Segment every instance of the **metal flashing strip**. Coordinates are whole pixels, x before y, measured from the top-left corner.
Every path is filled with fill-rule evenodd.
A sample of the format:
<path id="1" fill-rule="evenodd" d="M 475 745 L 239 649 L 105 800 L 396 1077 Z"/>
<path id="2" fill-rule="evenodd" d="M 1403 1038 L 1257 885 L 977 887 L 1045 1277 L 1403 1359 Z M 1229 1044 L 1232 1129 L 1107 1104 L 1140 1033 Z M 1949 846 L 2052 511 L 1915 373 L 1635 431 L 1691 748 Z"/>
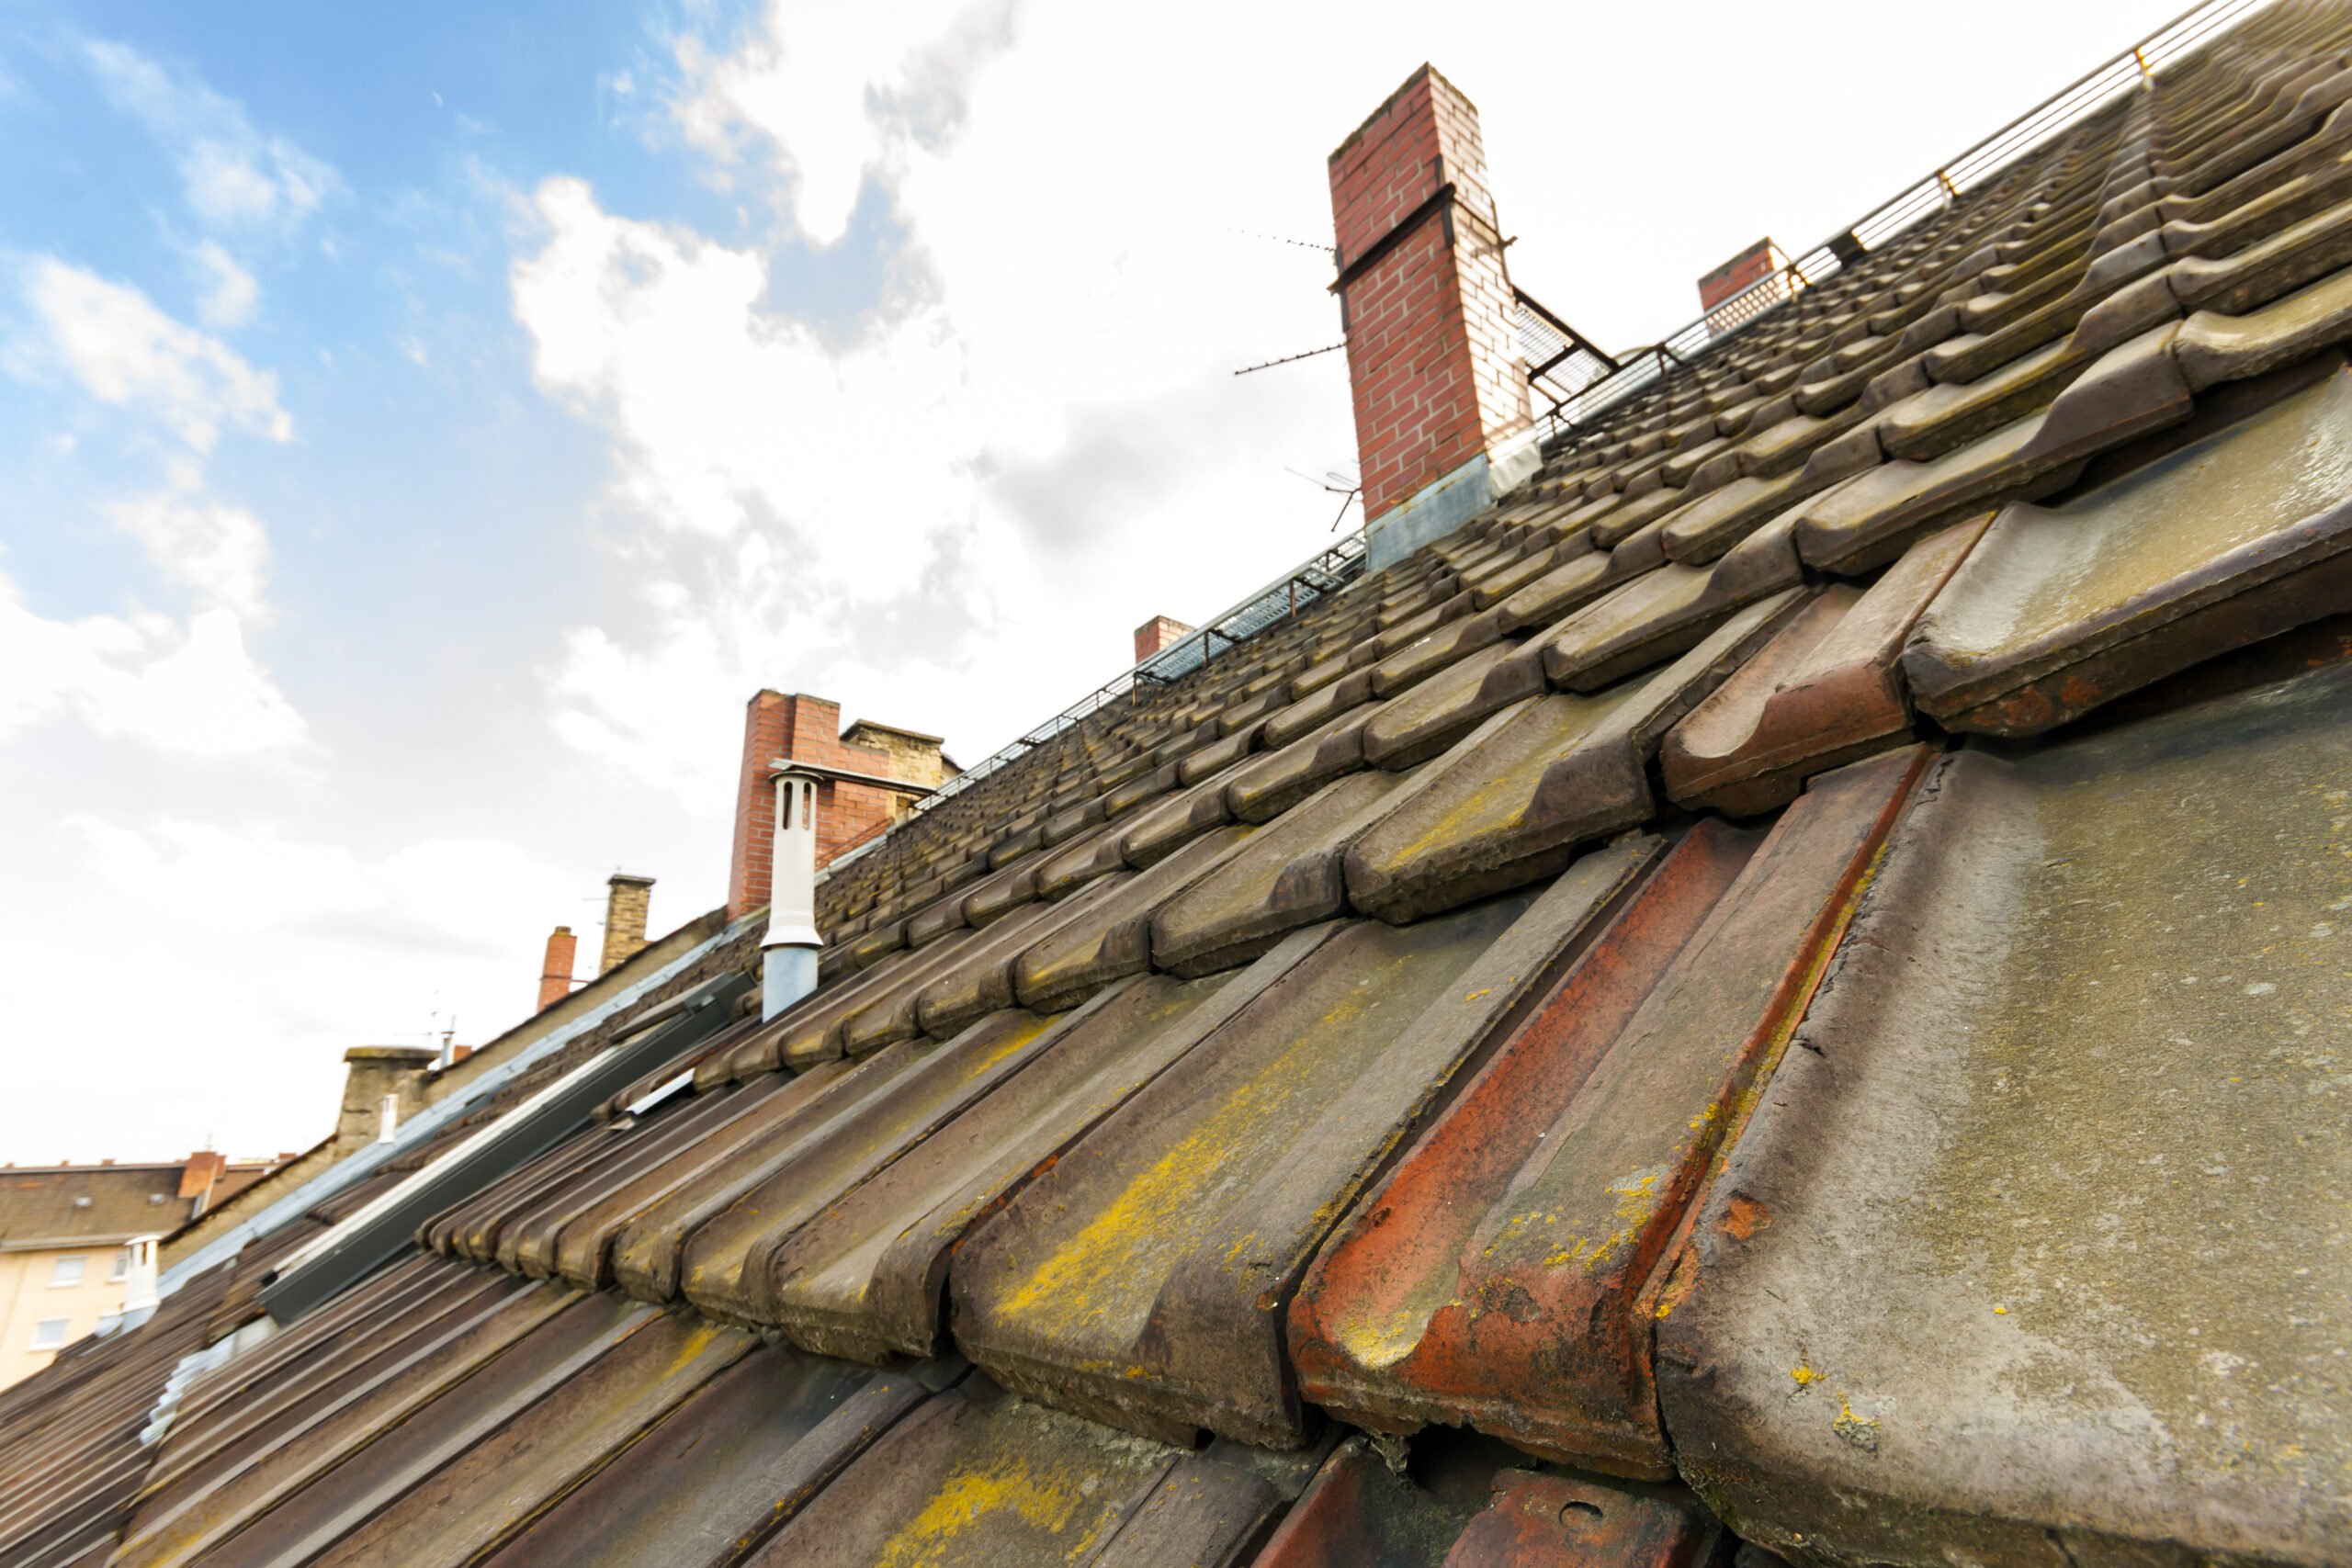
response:
<path id="1" fill-rule="evenodd" d="M 424 1110 L 401 1125 L 390 1144 L 372 1144 L 343 1159 L 253 1217 L 220 1235 L 163 1273 L 157 1288 L 164 1298 L 200 1274 L 235 1257 L 244 1247 L 301 1218 L 317 1205 L 368 1178 L 390 1160 L 432 1136 L 534 1066 L 684 972 L 708 953 L 765 920 L 764 909 L 742 918 L 563 1027 L 557 1029 L 442 1100 Z"/>
<path id="2" fill-rule="evenodd" d="M 371 1202 L 277 1267 L 277 1277 L 259 1295 L 264 1308 L 280 1324 L 289 1323 L 400 1251 L 426 1219 L 537 1156 L 587 1122 L 593 1109 L 665 1059 L 684 1052 L 727 1025 L 734 1016 L 733 1004 L 751 990 L 754 982 L 742 973 L 729 973 L 705 982 L 693 1003 L 671 1022 L 625 1045 L 616 1045 L 564 1076 Z"/>

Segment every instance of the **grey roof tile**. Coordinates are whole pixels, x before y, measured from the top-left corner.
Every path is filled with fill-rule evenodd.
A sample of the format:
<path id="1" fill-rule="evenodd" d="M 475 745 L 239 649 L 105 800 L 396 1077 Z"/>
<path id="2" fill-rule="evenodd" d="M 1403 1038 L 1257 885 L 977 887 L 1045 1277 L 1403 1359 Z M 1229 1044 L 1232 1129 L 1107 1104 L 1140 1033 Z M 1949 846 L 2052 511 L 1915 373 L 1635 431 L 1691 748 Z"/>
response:
<path id="1" fill-rule="evenodd" d="M 2342 1269 L 2325 1256 L 2343 1173 L 2339 1123 L 2312 1108 L 2335 1090 L 2319 1021 L 2347 1002 L 2334 936 L 2347 884 L 2338 846 L 2352 665 L 2032 750 L 1968 750 L 1944 762 L 1898 837 L 1810 1017 L 1691 1233 L 1689 1291 L 1660 1325 L 1661 1394 L 1689 1477 L 1768 1545 L 1883 1561 L 2019 1558 L 2061 1548 L 2082 1562 L 2179 1552 L 2289 1562 L 2342 1556 L 2352 1531 L 2334 1474 L 2352 1459 L 2339 1366 Z"/>

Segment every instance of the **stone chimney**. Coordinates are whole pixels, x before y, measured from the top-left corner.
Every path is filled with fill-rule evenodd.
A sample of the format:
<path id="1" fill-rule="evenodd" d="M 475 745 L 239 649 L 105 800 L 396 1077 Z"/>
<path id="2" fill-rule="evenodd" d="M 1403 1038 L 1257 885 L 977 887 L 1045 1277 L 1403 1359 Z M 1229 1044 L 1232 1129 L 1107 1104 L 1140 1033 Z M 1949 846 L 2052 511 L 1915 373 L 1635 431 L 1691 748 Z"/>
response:
<path id="1" fill-rule="evenodd" d="M 879 753 L 888 760 L 887 772 L 891 778 L 933 790 L 962 771 L 944 753 L 942 738 L 861 718 L 841 734 L 843 744 Z M 885 798 L 888 818 L 892 824 L 911 814 L 916 795 L 892 792 Z"/>
<path id="2" fill-rule="evenodd" d="M 1516 333 L 1517 307 L 1486 170 L 1476 107 L 1434 70 L 1424 64 L 1328 161 L 1340 273 L 1336 281 L 1346 334 L 1367 529 L 1367 569 L 1377 570 L 1463 525 L 1538 466 L 1528 387 Z"/>
<path id="3" fill-rule="evenodd" d="M 1159 615 L 1136 628 L 1134 633 L 1135 663 L 1139 664 L 1172 645 L 1196 628 L 1165 615 Z"/>
<path id="4" fill-rule="evenodd" d="M 816 863 L 819 868 L 888 827 L 895 799 L 904 795 L 879 782 L 898 777 L 890 754 L 845 741 L 841 732 L 839 704 L 825 698 L 762 690 L 747 705 L 730 861 L 727 910 L 730 921 L 769 904 L 777 796 L 773 780 L 781 761 L 812 766 L 822 780 L 816 792 Z"/>
<path id="5" fill-rule="evenodd" d="M 538 993 L 537 1009 L 542 1010 L 569 995 L 571 987 L 576 960 L 576 938 L 570 926 L 556 926 L 547 941 Z"/>
<path id="6" fill-rule="evenodd" d="M 605 932 L 598 974 L 607 973 L 646 944 L 650 889 L 656 878 L 617 872 L 608 878 L 608 896 Z"/>
<path id="7" fill-rule="evenodd" d="M 345 1051 L 346 1080 L 334 1144 L 338 1159 L 375 1142 L 387 1141 L 397 1125 L 424 1106 L 424 1084 L 439 1054 L 428 1048 L 395 1046 L 358 1046 Z"/>

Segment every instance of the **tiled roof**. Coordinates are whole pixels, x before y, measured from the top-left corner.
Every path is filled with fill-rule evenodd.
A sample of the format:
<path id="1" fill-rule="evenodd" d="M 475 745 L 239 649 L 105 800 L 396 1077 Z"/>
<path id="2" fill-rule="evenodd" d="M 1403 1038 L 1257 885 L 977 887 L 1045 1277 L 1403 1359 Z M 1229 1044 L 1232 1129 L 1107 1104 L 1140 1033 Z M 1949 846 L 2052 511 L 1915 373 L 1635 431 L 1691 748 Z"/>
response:
<path id="1" fill-rule="evenodd" d="M 1487 517 L 1059 735 L 898 828 L 821 885 L 822 987 L 773 1023 L 718 1011 L 576 1133 L 424 1224 L 415 1250 L 182 1387 L 160 1442 L 130 1439 L 182 1354 L 249 1319 L 269 1265 L 650 1018 L 614 1023 L 125 1332 L 0 1396 L 0 1561 L 15 1563 L 1700 1563 L 1721 1554 L 1835 1563 L 2336 1562 L 2352 1558 L 2345 1039 L 2352 990 L 2352 6 L 2278 4 L 1577 433 Z M 740 934 L 663 995 L 753 961 Z"/>
<path id="2" fill-rule="evenodd" d="M 69 1246 L 80 1241 L 118 1240 L 174 1230 L 189 1217 L 194 1201 L 181 1198 L 182 1165 L 78 1166 L 0 1168 L 0 1247 L 21 1247 L 52 1242 Z"/>

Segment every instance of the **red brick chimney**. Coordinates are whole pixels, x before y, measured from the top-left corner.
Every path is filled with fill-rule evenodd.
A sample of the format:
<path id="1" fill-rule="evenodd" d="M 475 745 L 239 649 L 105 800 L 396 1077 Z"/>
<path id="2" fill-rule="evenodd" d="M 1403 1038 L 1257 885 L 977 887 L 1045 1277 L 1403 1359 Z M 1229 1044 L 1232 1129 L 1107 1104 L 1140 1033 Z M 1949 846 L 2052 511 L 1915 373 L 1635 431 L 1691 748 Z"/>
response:
<path id="1" fill-rule="evenodd" d="M 201 1216 L 209 1207 L 212 1193 L 226 1167 L 225 1156 L 216 1152 L 200 1151 L 191 1155 L 182 1170 L 177 1194 L 179 1199 L 195 1201 L 187 1215 L 191 1219 Z"/>
<path id="2" fill-rule="evenodd" d="M 772 779 L 777 761 L 795 761 L 829 770 L 884 778 L 896 777 L 891 757 L 881 750 L 846 744 L 841 739 L 839 703 L 819 697 L 762 690 L 747 705 L 729 881 L 728 915 L 732 920 L 769 904 L 776 799 Z M 817 791 L 817 864 L 819 869 L 889 825 L 891 800 L 901 792 L 850 780 L 827 779 Z"/>
<path id="3" fill-rule="evenodd" d="M 1375 570 L 1461 525 L 1537 466 L 1528 388 L 1516 334 L 1516 306 L 1485 166 L 1476 111 L 1465 96 L 1425 64 L 1330 156 L 1329 167 L 1344 320 L 1368 534 L 1368 567 Z"/>
<path id="4" fill-rule="evenodd" d="M 1136 629 L 1134 635 L 1135 663 L 1139 664 L 1175 643 L 1196 628 L 1165 615 L 1159 615 Z"/>
<path id="5" fill-rule="evenodd" d="M 1699 278 L 1697 285 L 1702 311 L 1711 310 L 1720 303 L 1766 277 L 1786 263 L 1773 241 L 1768 236 L 1748 247 L 1725 263 Z"/>
<path id="6" fill-rule="evenodd" d="M 569 926 L 557 926 L 547 941 L 537 1005 L 540 1010 L 565 998 L 571 993 L 576 956 L 576 938 Z"/>

